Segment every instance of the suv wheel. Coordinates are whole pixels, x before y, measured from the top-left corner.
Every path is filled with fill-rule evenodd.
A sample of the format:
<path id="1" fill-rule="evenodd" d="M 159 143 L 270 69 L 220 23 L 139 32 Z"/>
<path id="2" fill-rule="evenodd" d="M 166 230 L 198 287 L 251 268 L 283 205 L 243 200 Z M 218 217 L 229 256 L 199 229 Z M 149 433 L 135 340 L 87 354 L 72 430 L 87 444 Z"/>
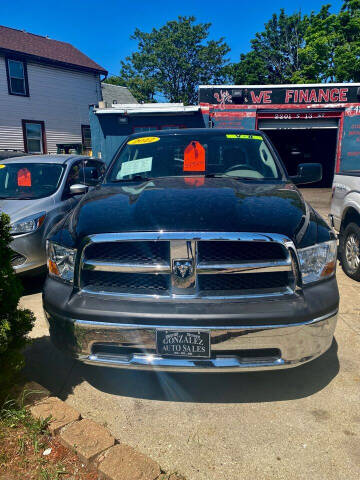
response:
<path id="1" fill-rule="evenodd" d="M 350 223 L 346 227 L 342 236 L 341 237 L 340 248 L 340 252 L 341 262 L 343 269 L 348 276 L 355 280 L 360 281 L 360 227 L 354 223 Z"/>

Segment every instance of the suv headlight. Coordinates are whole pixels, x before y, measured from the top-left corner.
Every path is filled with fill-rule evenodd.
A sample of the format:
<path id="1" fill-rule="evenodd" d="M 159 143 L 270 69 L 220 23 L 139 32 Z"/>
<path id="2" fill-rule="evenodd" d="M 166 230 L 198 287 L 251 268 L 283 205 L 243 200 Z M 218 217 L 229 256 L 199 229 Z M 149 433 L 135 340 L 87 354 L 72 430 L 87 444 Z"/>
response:
<path id="1" fill-rule="evenodd" d="M 298 250 L 298 255 L 303 284 L 307 284 L 328 278 L 334 274 L 336 269 L 337 253 L 337 240 L 331 240 L 331 241 L 320 243 L 313 246 Z"/>
<path id="2" fill-rule="evenodd" d="M 71 249 L 47 240 L 48 271 L 50 276 L 61 279 L 69 283 L 73 283 L 74 277 L 74 270 L 76 254 L 76 249 Z"/>
<path id="3" fill-rule="evenodd" d="M 36 231 L 42 225 L 44 221 L 46 216 L 46 212 L 43 212 L 27 217 L 15 222 L 11 226 L 11 234 L 16 235 L 28 233 Z"/>

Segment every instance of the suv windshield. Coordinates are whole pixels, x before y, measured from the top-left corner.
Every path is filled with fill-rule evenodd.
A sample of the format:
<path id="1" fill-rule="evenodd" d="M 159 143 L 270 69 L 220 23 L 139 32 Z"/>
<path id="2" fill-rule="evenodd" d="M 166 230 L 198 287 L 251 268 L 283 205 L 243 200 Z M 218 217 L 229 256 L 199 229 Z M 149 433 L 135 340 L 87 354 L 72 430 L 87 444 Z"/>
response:
<path id="1" fill-rule="evenodd" d="M 26 163 L 9 163 L 5 164 L 0 164 L 0 199 L 36 199 L 49 196 L 56 191 L 60 183 L 64 167 L 58 164 Z"/>
<path id="2" fill-rule="evenodd" d="M 130 139 L 120 151 L 111 169 L 107 180 L 111 182 L 141 178 L 150 178 L 168 176 L 178 176 L 201 175 L 238 177 L 256 180 L 279 179 L 283 176 L 277 162 L 260 134 L 218 133 L 196 133 L 145 136 Z"/>

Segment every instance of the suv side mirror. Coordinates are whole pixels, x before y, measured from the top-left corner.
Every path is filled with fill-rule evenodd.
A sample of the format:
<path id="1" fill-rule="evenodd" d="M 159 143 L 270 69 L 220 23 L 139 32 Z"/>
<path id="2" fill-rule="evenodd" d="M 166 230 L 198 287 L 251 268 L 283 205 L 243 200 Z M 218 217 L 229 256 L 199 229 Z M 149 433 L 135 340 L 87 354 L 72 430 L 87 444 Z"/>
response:
<path id="1" fill-rule="evenodd" d="M 74 184 L 70 186 L 70 195 L 79 195 L 84 194 L 88 191 L 88 187 L 87 185 L 79 184 Z"/>
<path id="2" fill-rule="evenodd" d="M 94 160 L 90 159 L 85 161 L 85 164 L 80 173 L 80 178 L 84 178 L 84 183 L 89 186 L 95 186 L 99 184 L 102 180 L 106 169 L 106 165 L 102 162 L 98 160 Z"/>
<path id="3" fill-rule="evenodd" d="M 322 179 L 322 165 L 318 163 L 306 163 L 304 164 L 299 164 L 297 170 L 297 175 L 290 177 L 294 184 L 298 185 L 299 184 L 304 184 L 317 182 Z"/>
<path id="4" fill-rule="evenodd" d="M 83 169 L 84 179 L 84 183 L 89 186 L 96 186 L 100 181 L 99 176 L 99 172 L 97 168 L 92 166 L 85 166 Z"/>

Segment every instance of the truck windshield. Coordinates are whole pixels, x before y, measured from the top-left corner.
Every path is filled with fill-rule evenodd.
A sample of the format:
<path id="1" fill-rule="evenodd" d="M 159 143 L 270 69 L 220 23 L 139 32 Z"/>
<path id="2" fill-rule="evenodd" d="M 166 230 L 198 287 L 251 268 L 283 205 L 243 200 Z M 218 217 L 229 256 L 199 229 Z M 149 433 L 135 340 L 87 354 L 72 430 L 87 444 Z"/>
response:
<path id="1" fill-rule="evenodd" d="M 111 169 L 107 180 L 111 182 L 141 178 L 150 178 L 168 176 L 182 176 L 197 175 L 237 177 L 260 181 L 270 179 L 282 179 L 282 172 L 263 138 L 260 134 L 218 133 L 199 133 L 184 133 L 154 136 L 146 135 L 129 140 L 121 150 Z"/>
<path id="2" fill-rule="evenodd" d="M 36 199 L 49 196 L 56 191 L 60 183 L 64 167 L 59 164 L 25 163 L 8 163 L 4 164 L 0 164 L 0 199 Z"/>

